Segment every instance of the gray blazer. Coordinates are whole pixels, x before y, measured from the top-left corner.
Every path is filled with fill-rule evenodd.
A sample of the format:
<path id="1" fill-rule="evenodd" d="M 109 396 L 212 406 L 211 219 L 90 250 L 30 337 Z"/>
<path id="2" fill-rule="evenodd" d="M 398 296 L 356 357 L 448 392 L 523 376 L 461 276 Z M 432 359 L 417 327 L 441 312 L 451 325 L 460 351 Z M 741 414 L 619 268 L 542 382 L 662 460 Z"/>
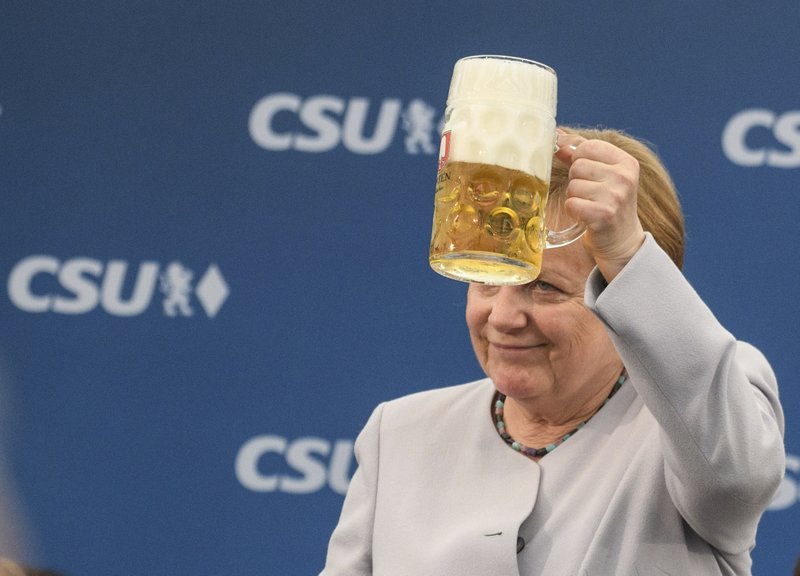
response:
<path id="1" fill-rule="evenodd" d="M 779 484 L 784 470 L 783 419 L 774 375 L 764 357 L 754 347 L 737 341 L 725 331 L 649 235 L 643 248 L 608 287 L 595 270 L 587 286 L 586 301 L 606 325 L 630 375 L 621 389 L 579 432 L 537 463 L 511 450 L 496 433 L 489 413 L 494 390 L 490 379 L 412 395 L 379 405 L 356 441 L 357 470 L 351 482 L 338 524 L 331 538 L 323 576 L 507 576 L 742 575 L 749 574 L 757 524 Z"/>

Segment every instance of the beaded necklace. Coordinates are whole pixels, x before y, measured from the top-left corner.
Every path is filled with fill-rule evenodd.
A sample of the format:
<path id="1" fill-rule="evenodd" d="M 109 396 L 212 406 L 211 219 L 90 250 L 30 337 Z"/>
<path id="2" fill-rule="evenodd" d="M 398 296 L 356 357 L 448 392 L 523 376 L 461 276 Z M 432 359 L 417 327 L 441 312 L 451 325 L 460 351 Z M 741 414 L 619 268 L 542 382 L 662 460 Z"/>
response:
<path id="1" fill-rule="evenodd" d="M 503 417 L 504 411 L 504 405 L 506 397 L 503 393 L 497 392 L 497 399 L 495 403 L 494 416 L 495 425 L 498 432 L 502 439 L 513 449 L 533 459 L 538 459 L 548 454 L 572 436 L 587 424 L 591 417 L 581 423 L 574 429 L 553 443 L 541 448 L 530 448 L 513 439 L 507 432 Z M 626 379 L 626 375 L 624 371 L 613 386 L 609 395 L 597 411 L 599 411 L 616 393 L 621 387 Z"/>

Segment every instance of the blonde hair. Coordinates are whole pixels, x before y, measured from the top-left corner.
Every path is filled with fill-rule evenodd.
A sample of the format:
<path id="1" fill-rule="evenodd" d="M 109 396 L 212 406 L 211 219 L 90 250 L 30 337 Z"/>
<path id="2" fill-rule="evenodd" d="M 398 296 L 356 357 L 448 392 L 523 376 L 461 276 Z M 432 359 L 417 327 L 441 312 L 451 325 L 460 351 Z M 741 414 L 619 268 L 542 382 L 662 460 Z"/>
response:
<path id="1" fill-rule="evenodd" d="M 673 181 L 657 154 L 646 143 L 618 130 L 594 128 L 579 128 L 566 126 L 560 128 L 566 132 L 578 134 L 587 139 L 596 139 L 609 142 L 631 155 L 639 162 L 640 170 L 637 197 L 637 210 L 639 219 L 645 231 L 650 232 L 661 248 L 667 253 L 678 268 L 682 268 L 685 246 L 684 218 Z M 568 181 L 569 167 L 555 157 L 553 165 L 550 188 L 553 195 L 561 196 Z"/>
<path id="2" fill-rule="evenodd" d="M 25 570 L 18 564 L 12 560 L 8 558 L 4 557 L 0 557 L 0 576 L 26 576 Z"/>
<path id="3" fill-rule="evenodd" d="M 6 557 L 0 557 L 0 576 L 61 576 L 59 573 L 46 570 L 40 570 L 23 566 L 11 559 Z"/>

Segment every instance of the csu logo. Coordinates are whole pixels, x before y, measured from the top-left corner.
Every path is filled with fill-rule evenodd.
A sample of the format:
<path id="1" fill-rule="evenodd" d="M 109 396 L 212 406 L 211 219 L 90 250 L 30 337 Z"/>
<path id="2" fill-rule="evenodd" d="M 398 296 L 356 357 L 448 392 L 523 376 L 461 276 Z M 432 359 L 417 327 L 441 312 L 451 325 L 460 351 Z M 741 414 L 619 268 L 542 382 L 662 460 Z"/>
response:
<path id="1" fill-rule="evenodd" d="M 301 494 L 316 492 L 328 485 L 331 490 L 339 494 L 345 494 L 349 485 L 351 473 L 350 469 L 354 459 L 352 440 L 338 440 L 334 442 L 316 437 L 303 437 L 290 441 L 281 436 L 271 435 L 260 435 L 250 439 L 241 446 L 235 460 L 235 472 L 238 480 L 245 488 L 257 492 L 279 492 Z"/>
<path id="2" fill-rule="evenodd" d="M 25 258 L 16 264 L 9 275 L 7 287 L 10 300 L 18 309 L 32 313 L 52 312 L 75 315 L 87 313 L 100 306 L 105 312 L 117 316 L 134 316 L 142 313 L 150 306 L 157 289 L 163 297 L 162 308 L 166 316 L 191 316 L 195 313 L 192 301 L 193 293 L 208 317 L 215 317 L 228 295 L 229 289 L 218 267 L 214 264 L 210 265 L 194 286 L 195 272 L 176 261 L 162 267 L 158 262 L 148 261 L 140 263 L 134 277 L 130 278 L 129 263 L 122 260 L 103 261 L 83 257 L 75 258 L 62 262 L 53 256 L 35 255 Z"/>
<path id="3" fill-rule="evenodd" d="M 384 99 L 377 105 L 366 98 L 356 97 L 346 100 L 332 95 L 318 95 L 304 99 L 293 93 L 275 93 L 264 97 L 255 104 L 249 116 L 249 131 L 254 143 L 265 149 L 275 151 L 326 152 L 333 149 L 341 143 L 347 150 L 357 154 L 376 154 L 384 151 L 393 143 L 399 125 L 405 132 L 404 144 L 407 154 L 434 154 L 438 149 L 438 132 L 434 120 L 438 110 L 419 99 L 414 99 L 404 107 L 400 99 Z M 367 119 L 376 115 L 374 123 Z"/>
<path id="4" fill-rule="evenodd" d="M 731 162 L 741 166 L 750 167 L 768 166 L 778 168 L 800 168 L 800 111 L 789 111 L 781 114 L 765 109 L 747 109 L 739 112 L 730 119 L 724 129 L 722 136 L 722 147 L 725 154 Z"/>

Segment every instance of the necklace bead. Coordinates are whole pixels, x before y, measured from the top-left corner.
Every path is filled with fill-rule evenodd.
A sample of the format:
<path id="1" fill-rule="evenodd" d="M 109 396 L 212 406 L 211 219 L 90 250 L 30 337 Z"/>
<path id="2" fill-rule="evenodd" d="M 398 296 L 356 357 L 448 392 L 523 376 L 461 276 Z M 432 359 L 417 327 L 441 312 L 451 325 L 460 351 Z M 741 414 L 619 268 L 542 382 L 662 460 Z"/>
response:
<path id="1" fill-rule="evenodd" d="M 494 405 L 494 416 L 495 426 L 500 436 L 512 449 L 533 459 L 537 459 L 542 457 L 551 452 L 585 426 L 591 417 L 580 423 L 577 427 L 566 434 L 556 441 L 541 448 L 531 448 L 519 442 L 510 436 L 506 430 L 506 425 L 504 419 L 504 408 L 506 396 L 498 391 Z M 624 371 L 613 386 L 610 393 L 601 406 L 600 409 L 612 398 L 621 387 L 626 380 L 626 375 Z"/>

